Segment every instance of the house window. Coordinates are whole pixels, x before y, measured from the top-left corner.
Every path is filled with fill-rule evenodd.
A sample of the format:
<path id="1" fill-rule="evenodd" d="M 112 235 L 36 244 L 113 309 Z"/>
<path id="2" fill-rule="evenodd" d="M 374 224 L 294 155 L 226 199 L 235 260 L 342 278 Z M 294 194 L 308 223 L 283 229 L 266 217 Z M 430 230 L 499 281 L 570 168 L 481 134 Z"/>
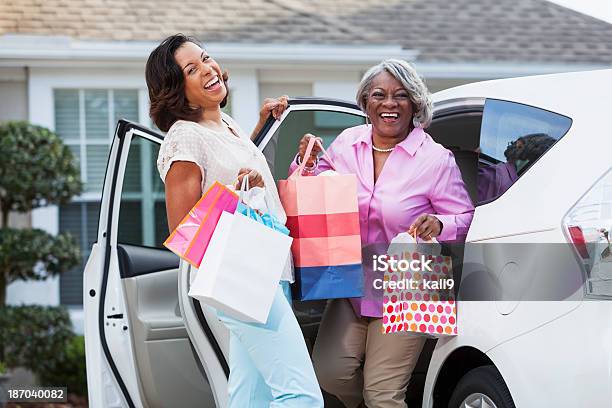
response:
<path id="1" fill-rule="evenodd" d="M 160 146 L 156 143 L 144 138 L 136 136 L 131 141 L 124 174 L 119 217 L 117 243 L 124 244 L 163 248 L 163 243 L 169 234 L 166 214 L 164 185 L 159 175 L 156 164 Z"/>
<path id="2" fill-rule="evenodd" d="M 93 243 L 96 239 L 102 189 L 110 145 L 118 118 L 122 118 L 139 123 L 139 101 L 138 89 L 54 89 L 55 131 L 74 153 L 84 184 L 83 194 L 75 198 L 72 203 L 59 207 L 59 226 L 60 232 L 68 231 L 78 240 L 83 255 L 82 264 L 60 276 L 60 303 L 66 305 L 82 305 L 82 276 L 85 263 L 88 257 Z M 133 180 L 137 185 L 140 180 Z"/>

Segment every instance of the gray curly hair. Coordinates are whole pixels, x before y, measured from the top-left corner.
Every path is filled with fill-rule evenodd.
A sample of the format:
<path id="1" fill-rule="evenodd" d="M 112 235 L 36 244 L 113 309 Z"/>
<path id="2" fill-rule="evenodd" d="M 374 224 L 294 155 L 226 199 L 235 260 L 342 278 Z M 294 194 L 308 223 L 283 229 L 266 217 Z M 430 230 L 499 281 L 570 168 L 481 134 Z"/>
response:
<path id="1" fill-rule="evenodd" d="M 415 109 L 413 120 L 413 124 L 417 127 L 427 128 L 431 122 L 432 116 L 432 104 L 431 95 L 424 82 L 411 64 L 405 61 L 397 59 L 387 59 L 370 68 L 363 76 L 356 94 L 356 100 L 358 105 L 365 114 L 366 112 L 367 100 L 373 79 L 384 70 L 390 74 L 401 83 L 408 93 Z"/>

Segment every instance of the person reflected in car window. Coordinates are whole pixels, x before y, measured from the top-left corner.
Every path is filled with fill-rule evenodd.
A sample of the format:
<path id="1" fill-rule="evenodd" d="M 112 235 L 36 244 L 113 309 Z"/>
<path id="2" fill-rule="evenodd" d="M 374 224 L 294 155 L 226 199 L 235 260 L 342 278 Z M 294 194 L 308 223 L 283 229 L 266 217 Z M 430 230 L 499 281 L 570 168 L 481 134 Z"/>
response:
<path id="1" fill-rule="evenodd" d="M 309 173 L 315 175 L 332 168 L 330 160 L 339 173 L 356 173 L 362 247 L 386 247 L 398 233 L 408 232 L 426 240 L 452 241 L 464 239 L 475 211 L 452 153 L 432 139 L 425 131 L 432 119 L 432 105 L 429 91 L 412 66 L 403 60 L 389 59 L 369 69 L 362 78 L 356 97 L 358 105 L 367 115 L 369 124 L 348 128 L 337 137 L 327 151 L 330 161 L 325 156 L 318 158 L 319 148 L 309 157 L 304 157 L 309 138 L 317 136 L 307 134 L 301 140 L 296 158 L 290 169 L 290 174 L 304 159 Z M 336 299 L 328 302 L 312 354 L 316 372 L 323 389 L 335 395 L 349 408 L 364 405 L 370 407 L 405 407 L 406 389 L 426 337 L 408 332 L 389 334 L 382 333 L 382 291 L 372 292 L 373 282 L 366 272 L 365 277 L 365 297 L 354 299 Z"/>
<path id="2" fill-rule="evenodd" d="M 165 187 L 169 230 L 173 230 L 207 190 L 215 183 L 241 185 L 243 177 L 248 177 L 251 187 L 264 187 L 269 212 L 284 224 L 286 219 L 273 178 L 263 154 L 233 119 L 221 111 L 227 100 L 228 92 L 228 76 L 194 38 L 178 34 L 167 38 L 150 54 L 146 66 L 146 79 L 150 101 L 150 115 L 158 128 L 167 133 L 159 151 L 157 166 Z M 290 267 L 283 274 L 281 283 L 272 304 L 266 324 L 248 323 L 233 318 L 219 311 L 217 315 L 230 331 L 229 361 L 230 373 L 228 384 L 229 396 L 229 407 L 235 408 L 272 406 L 304 408 L 323 407 L 323 399 L 302 333 L 286 295 L 292 272 Z M 260 119 L 253 134 L 257 134 L 270 114 L 277 120 L 288 106 L 287 97 L 265 100 L 260 113 Z"/>
<path id="3" fill-rule="evenodd" d="M 556 140 L 548 135 L 543 133 L 535 133 L 519 137 L 514 141 L 509 143 L 504 153 L 506 161 L 490 165 L 485 164 L 479 166 L 477 183 L 478 193 L 478 201 L 482 202 L 491 200 L 500 196 L 540 157 L 554 144 Z"/>

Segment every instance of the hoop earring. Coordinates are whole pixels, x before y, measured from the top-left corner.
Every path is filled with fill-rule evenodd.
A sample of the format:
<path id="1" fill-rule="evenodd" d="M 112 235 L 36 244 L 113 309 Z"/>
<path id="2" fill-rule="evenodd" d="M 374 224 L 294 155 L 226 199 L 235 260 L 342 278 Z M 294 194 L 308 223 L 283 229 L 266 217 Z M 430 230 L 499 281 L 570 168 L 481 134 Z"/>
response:
<path id="1" fill-rule="evenodd" d="M 366 114 L 365 120 L 365 124 L 368 125 L 370 124 L 369 120 L 369 116 L 367 115 Z"/>
<path id="2" fill-rule="evenodd" d="M 413 126 L 414 128 L 418 128 L 421 127 L 421 123 L 417 120 L 417 118 L 413 116 L 412 120 Z"/>

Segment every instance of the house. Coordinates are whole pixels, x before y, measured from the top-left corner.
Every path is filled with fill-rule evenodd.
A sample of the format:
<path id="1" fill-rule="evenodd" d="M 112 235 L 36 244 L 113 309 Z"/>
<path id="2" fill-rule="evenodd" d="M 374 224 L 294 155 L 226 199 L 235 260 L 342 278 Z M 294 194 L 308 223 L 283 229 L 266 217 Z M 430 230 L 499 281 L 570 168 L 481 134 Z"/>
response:
<path id="1" fill-rule="evenodd" d="M 67 206 L 37 209 L 26 217 L 11 217 L 13 225 L 40 227 L 51 232 L 70 231 L 77 237 L 86 257 L 96 235 L 100 196 L 110 139 L 117 119 L 123 117 L 149 125 L 147 92 L 144 80 L 144 65 L 150 51 L 166 36 L 181 31 L 203 40 L 206 49 L 230 72 L 230 112 L 247 130 L 256 123 L 261 99 L 284 94 L 293 96 L 316 95 L 352 100 L 363 71 L 384 58 L 395 57 L 413 61 L 432 91 L 478 80 L 554 72 L 604 68 L 612 65 L 612 25 L 542 0 L 384 0 L 210 0 L 205 2 L 193 0 L 4 0 L 0 5 L 0 120 L 23 119 L 54 129 L 72 149 L 78 159 L 85 186 L 84 193 Z M 78 331 L 82 329 L 82 265 L 61 277 L 43 282 L 15 282 L 8 289 L 8 302 L 68 305 Z M 164 210 L 163 203 L 142 191 L 151 174 L 134 177 L 129 199 L 133 201 L 133 214 L 126 214 L 126 228 L 133 244 L 156 245 L 164 239 L 165 225 L 156 225 L 156 214 Z"/>

